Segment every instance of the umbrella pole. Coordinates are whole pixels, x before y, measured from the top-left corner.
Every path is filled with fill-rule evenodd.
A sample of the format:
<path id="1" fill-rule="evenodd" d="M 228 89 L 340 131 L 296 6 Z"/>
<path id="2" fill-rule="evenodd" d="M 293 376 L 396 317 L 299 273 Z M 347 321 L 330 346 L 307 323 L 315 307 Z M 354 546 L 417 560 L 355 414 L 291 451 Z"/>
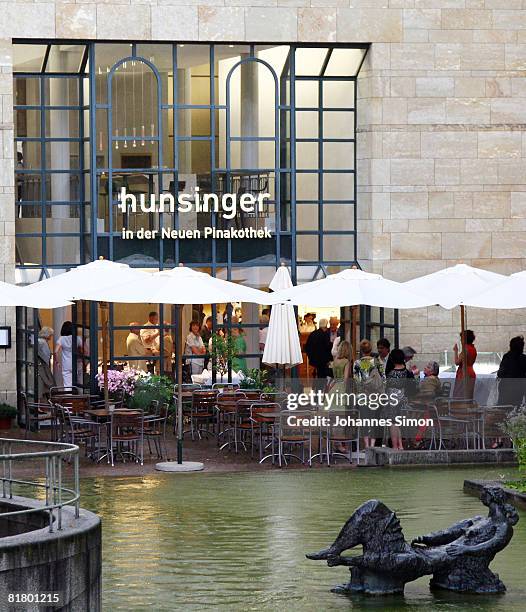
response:
<path id="1" fill-rule="evenodd" d="M 460 308 L 461 316 L 461 330 L 462 352 L 462 365 L 463 387 L 463 392 L 464 398 L 467 398 L 467 387 L 468 389 L 467 380 L 467 349 L 465 339 L 465 329 L 466 325 L 465 316 L 465 306 L 461 304 Z"/>
<path id="2" fill-rule="evenodd" d="M 355 306 L 351 306 L 351 328 L 350 332 L 351 346 L 351 365 L 353 365 L 356 358 L 356 352 L 357 336 L 356 332 L 357 318 L 357 308 L 359 307 Z"/>
<path id="3" fill-rule="evenodd" d="M 178 331 L 180 340 L 177 355 L 177 381 L 178 385 L 177 400 L 177 429 L 178 433 L 177 440 L 177 464 L 183 464 L 183 430 L 182 379 L 182 358 L 184 351 L 182 323 L 182 307 L 179 303 L 176 307 L 176 313 L 178 324 Z"/>
<path id="4" fill-rule="evenodd" d="M 109 402 L 108 377 L 108 359 L 109 331 L 108 326 L 109 304 L 106 302 L 100 302 L 102 333 L 102 364 L 104 388 L 104 399 L 105 407 L 108 408 Z"/>

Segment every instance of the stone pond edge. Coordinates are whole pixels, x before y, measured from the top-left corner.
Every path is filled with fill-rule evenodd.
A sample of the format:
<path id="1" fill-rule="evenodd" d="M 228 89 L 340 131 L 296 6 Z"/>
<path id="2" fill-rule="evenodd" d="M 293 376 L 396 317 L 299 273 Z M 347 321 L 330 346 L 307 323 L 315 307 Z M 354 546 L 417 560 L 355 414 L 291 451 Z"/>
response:
<path id="1" fill-rule="evenodd" d="M 514 506 L 522 509 L 526 508 L 526 494 L 504 486 L 502 482 L 489 480 L 474 480 L 466 479 L 464 482 L 463 489 L 465 493 L 472 495 L 480 496 L 482 489 L 486 486 L 493 486 L 502 488 L 506 495 L 507 501 Z"/>

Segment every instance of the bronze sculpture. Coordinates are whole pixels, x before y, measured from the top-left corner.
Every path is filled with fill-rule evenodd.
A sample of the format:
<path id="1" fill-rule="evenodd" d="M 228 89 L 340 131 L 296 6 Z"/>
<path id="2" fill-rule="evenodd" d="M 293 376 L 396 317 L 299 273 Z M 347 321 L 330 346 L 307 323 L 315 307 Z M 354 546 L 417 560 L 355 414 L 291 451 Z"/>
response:
<path id="1" fill-rule="evenodd" d="M 490 509 L 487 517 L 478 516 L 458 522 L 447 529 L 416 538 L 410 545 L 405 541 L 400 523 L 395 513 L 379 500 L 370 500 L 361 505 L 348 520 L 331 546 L 317 553 L 310 554 L 306 557 L 314 560 L 325 559 L 329 566 L 343 565 L 350 567 L 351 577 L 349 583 L 335 588 L 335 592 L 351 593 L 358 592 L 375 595 L 403 593 L 405 584 L 425 575 L 433 575 L 429 586 L 460 592 L 481 593 L 497 593 L 505 590 L 505 586 L 496 574 L 489 569 L 489 565 L 497 553 L 507 546 L 513 534 L 513 526 L 518 522 L 518 514 L 512 505 L 507 504 L 504 492 L 499 487 L 485 487 L 480 500 Z M 363 549 L 361 556 L 343 557 L 343 552 L 360 544 Z"/>

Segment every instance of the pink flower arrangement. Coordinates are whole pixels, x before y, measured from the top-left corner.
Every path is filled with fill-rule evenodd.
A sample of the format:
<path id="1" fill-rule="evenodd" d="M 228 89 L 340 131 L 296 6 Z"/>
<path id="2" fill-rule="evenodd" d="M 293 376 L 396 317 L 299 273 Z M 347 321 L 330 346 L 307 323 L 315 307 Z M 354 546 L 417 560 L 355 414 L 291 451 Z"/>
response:
<path id="1" fill-rule="evenodd" d="M 150 376 L 142 371 L 133 369 L 120 371 L 121 370 L 113 370 L 109 369 L 107 374 L 108 382 L 108 389 L 109 393 L 123 392 L 125 396 L 132 397 L 134 393 L 136 384 L 138 380 Z M 99 372 L 96 377 L 98 383 L 99 389 L 104 390 L 104 376 L 102 372 Z"/>

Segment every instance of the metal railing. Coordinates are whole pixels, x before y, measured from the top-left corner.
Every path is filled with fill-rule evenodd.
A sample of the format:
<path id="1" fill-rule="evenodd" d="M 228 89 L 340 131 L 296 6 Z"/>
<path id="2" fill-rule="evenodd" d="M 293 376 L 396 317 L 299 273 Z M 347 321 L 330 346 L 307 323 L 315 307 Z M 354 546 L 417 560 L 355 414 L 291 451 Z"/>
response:
<path id="1" fill-rule="evenodd" d="M 13 485 L 20 485 L 23 489 L 24 496 L 33 489 L 33 499 L 40 501 L 36 493 L 45 490 L 45 503 L 33 508 L 1 512 L 0 518 L 7 518 L 15 515 L 48 513 L 49 521 L 49 531 L 53 532 L 56 526 L 57 530 L 62 530 L 62 508 L 67 505 L 73 505 L 75 509 L 75 518 L 79 517 L 80 490 L 79 475 L 79 447 L 73 444 L 32 440 L 24 440 L 0 438 L 0 460 L 3 469 L 1 478 L 2 498 L 7 499 L 13 499 Z M 32 480 L 14 477 L 13 468 L 15 462 L 36 461 L 43 469 L 42 477 Z M 63 463 L 64 459 L 72 463 L 72 485 L 64 486 Z M 38 466 L 30 465 L 31 474 L 39 473 Z M 32 450 L 24 447 L 44 447 L 45 450 Z M 21 448 L 21 452 L 16 451 Z"/>

